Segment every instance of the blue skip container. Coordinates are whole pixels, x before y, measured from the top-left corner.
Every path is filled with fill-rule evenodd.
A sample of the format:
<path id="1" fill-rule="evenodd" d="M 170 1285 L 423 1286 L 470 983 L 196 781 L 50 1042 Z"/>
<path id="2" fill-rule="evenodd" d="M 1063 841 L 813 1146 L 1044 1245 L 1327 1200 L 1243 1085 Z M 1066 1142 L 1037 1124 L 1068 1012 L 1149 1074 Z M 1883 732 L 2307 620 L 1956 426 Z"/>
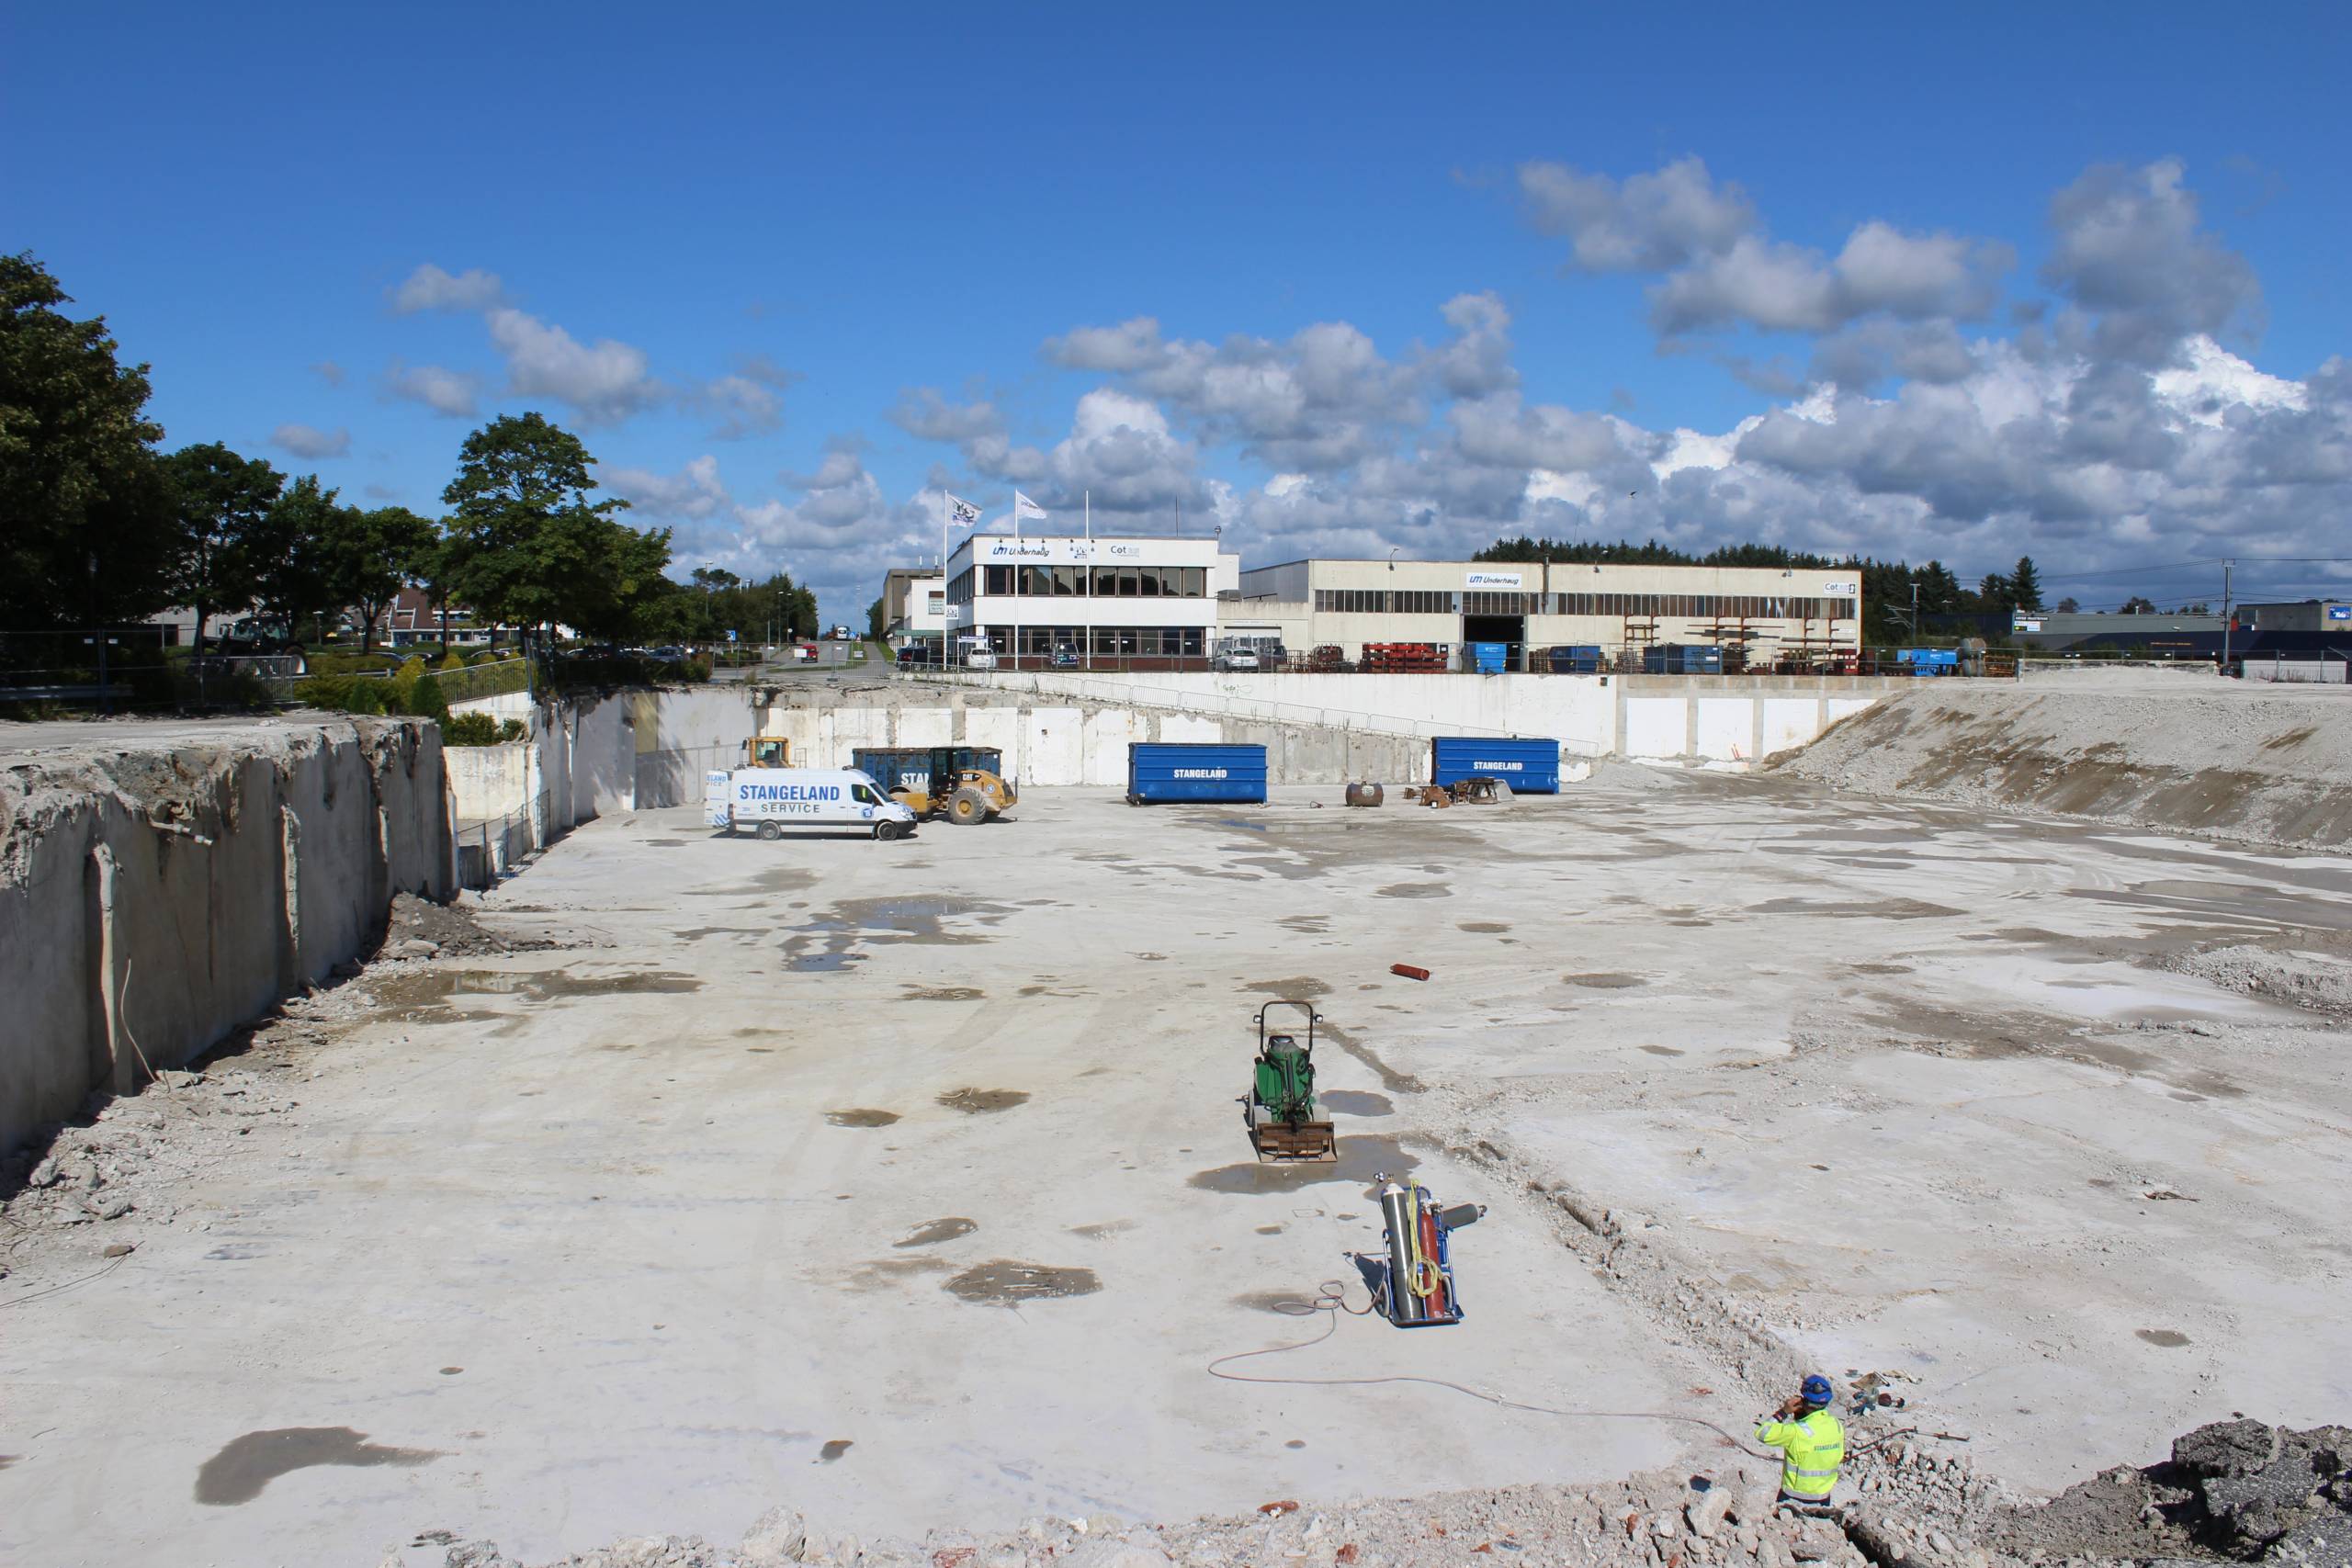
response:
<path id="1" fill-rule="evenodd" d="M 1493 777 L 1506 782 L 1514 793 L 1558 794 L 1560 786 L 1560 745 L 1556 739 L 1500 739 L 1440 737 L 1432 739 L 1431 784 L 1444 787 L 1472 777 Z"/>
<path id="2" fill-rule="evenodd" d="M 1470 643 L 1469 648 L 1475 671 L 1481 673 L 1500 673 L 1509 671 L 1509 644 L 1496 642 Z"/>
<path id="3" fill-rule="evenodd" d="M 1126 801 L 1131 805 L 1161 802 L 1264 803 L 1267 798 L 1267 764 L 1264 746 L 1193 743 L 1130 743 Z"/>

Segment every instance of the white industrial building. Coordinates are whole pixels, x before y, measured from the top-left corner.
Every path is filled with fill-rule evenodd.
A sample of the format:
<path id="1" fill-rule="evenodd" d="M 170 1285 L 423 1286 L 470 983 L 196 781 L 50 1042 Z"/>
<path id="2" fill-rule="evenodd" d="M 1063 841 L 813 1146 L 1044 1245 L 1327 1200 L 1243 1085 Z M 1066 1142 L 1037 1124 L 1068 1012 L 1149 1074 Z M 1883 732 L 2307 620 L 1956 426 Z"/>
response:
<path id="1" fill-rule="evenodd" d="M 944 609 L 949 633 L 956 639 L 984 635 L 1001 659 L 1017 651 L 1023 663 L 1045 664 L 1061 649 L 1082 658 L 1204 658 L 1212 652 L 1220 596 L 1238 590 L 1239 556 L 1222 550 L 1215 538 L 1170 536 L 1112 537 L 974 535 L 956 547 L 947 559 Z"/>
<path id="2" fill-rule="evenodd" d="M 936 642 L 943 637 L 945 626 L 945 581 L 937 568 L 889 569 L 883 588 L 883 631 L 886 641 L 895 649 L 917 642 Z"/>
<path id="3" fill-rule="evenodd" d="M 1713 645 L 1740 651 L 1749 668 L 1786 660 L 1830 660 L 1860 650 L 1860 584 L 1857 570 L 1451 561 L 1302 559 L 1243 571 L 1238 601 L 1224 606 L 1224 633 L 1281 642 L 1293 654 L 1335 645 L 1344 660 L 1358 660 L 1366 643 L 1426 642 L 1454 649 L 1465 644 L 1501 643 L 1517 649 L 1597 645 L 1612 655 L 1654 645 Z"/>

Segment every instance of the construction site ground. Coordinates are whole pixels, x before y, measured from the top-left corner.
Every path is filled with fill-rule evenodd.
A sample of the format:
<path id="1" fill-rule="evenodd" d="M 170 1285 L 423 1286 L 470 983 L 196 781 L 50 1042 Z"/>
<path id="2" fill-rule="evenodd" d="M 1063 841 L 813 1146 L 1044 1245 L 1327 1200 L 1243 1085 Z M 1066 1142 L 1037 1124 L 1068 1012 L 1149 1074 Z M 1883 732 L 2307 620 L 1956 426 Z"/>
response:
<path id="1" fill-rule="evenodd" d="M 491 941 L 418 935 L 207 1065 L 108 1106 L 10 1206 L 0 1311 L 0 1561 L 363 1563 L 409 1541 L 486 1538 L 530 1560 L 655 1531 L 732 1539 L 775 1504 L 869 1536 L 1110 1514 L 1132 1520 L 1730 1464 L 1740 1457 L 1692 1417 L 1739 1430 L 1810 1367 L 1899 1397 L 1857 1436 L 1916 1428 L 2022 1489 L 2051 1493 L 2235 1412 L 2305 1427 L 2352 1409 L 2352 863 L 1833 794 L 1800 780 L 1668 774 L 1614 765 L 1566 794 L 1487 807 L 1343 809 L 1338 788 L 1281 790 L 1271 806 L 1128 808 L 1111 791 L 1027 791 L 1012 820 L 880 845 L 854 836 L 725 840 L 685 807 L 590 822 L 469 908 Z M 1490 1211 L 1454 1241 L 1464 1324 L 1408 1333 L 1348 1315 L 1323 1345 L 1227 1368 L 1248 1377 L 1439 1379 L 1586 1416 L 1503 1409 L 1442 1386 L 1258 1386 L 1211 1376 L 1215 1358 L 1313 1337 L 1327 1318 L 1286 1314 L 1332 1280 L 1361 1308 L 1382 1171 Z M 1322 1065 L 1342 1158 L 1283 1170 L 1254 1164 L 1240 1119 L 1258 1005 L 1307 996 L 1331 1021 Z"/>

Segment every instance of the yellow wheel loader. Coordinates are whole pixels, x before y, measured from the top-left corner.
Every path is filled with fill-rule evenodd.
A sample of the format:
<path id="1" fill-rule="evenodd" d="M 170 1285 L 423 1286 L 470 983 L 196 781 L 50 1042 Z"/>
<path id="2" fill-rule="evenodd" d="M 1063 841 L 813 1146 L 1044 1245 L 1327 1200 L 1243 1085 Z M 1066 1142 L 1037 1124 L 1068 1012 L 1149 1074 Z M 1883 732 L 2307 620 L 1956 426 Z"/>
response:
<path id="1" fill-rule="evenodd" d="M 950 747 L 854 750 L 852 765 L 874 778 L 892 798 L 904 804 L 922 819 L 943 818 L 956 825 L 976 825 L 1010 810 L 1018 801 L 1016 786 L 1001 774 L 1001 753 L 994 748 Z"/>

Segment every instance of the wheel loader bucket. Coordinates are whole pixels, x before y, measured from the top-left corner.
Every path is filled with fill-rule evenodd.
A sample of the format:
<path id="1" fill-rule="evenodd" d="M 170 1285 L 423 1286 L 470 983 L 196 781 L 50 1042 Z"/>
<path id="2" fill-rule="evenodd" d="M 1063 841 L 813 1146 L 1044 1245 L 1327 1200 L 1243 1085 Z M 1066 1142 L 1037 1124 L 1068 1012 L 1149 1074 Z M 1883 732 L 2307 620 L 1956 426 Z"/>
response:
<path id="1" fill-rule="evenodd" d="M 1335 1161 L 1338 1157 L 1334 1124 L 1327 1121 L 1294 1124 L 1277 1122 L 1260 1123 L 1253 1131 L 1253 1140 L 1260 1163 L 1288 1163 L 1305 1161 Z"/>

